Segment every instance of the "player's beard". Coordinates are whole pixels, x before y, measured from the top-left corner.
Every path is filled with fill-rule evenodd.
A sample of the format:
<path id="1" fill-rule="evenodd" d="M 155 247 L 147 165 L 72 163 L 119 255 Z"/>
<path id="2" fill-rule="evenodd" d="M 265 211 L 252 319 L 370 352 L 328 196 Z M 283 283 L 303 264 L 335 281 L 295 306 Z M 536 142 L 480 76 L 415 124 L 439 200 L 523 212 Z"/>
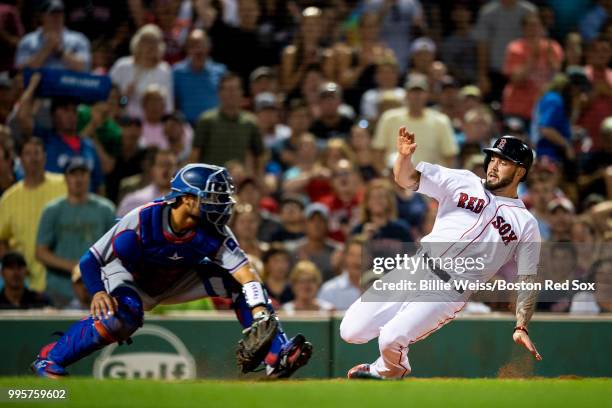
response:
<path id="1" fill-rule="evenodd" d="M 493 183 L 488 180 L 485 181 L 485 188 L 493 192 L 500 190 L 512 184 L 514 178 L 517 170 L 516 167 L 511 174 L 507 176 L 502 178 L 498 178 L 497 182 Z M 499 177 L 499 173 L 497 173 L 496 176 Z"/>

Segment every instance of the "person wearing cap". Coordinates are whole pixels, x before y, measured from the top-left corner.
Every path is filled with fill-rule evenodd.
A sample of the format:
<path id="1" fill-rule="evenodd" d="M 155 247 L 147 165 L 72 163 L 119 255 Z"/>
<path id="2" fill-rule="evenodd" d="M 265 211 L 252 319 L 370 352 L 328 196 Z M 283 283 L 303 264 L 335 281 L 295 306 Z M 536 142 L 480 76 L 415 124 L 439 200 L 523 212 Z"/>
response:
<path id="1" fill-rule="evenodd" d="M 42 22 L 39 28 L 23 37 L 18 45 L 15 61 L 16 66 L 21 69 L 26 68 L 36 69 L 41 68 L 47 68 L 66 69 L 76 71 L 89 71 L 91 64 L 91 54 L 89 40 L 81 33 L 67 29 L 64 24 L 64 5 L 62 0 L 45 0 L 42 4 Z"/>
<path id="2" fill-rule="evenodd" d="M 325 82 L 319 86 L 319 99 L 318 104 L 319 112 L 319 116 L 312 124 L 310 130 L 319 140 L 326 140 L 335 137 L 347 138 L 350 133 L 350 130 L 353 124 L 353 120 L 349 117 L 340 109 L 343 101 L 342 96 L 342 90 L 338 84 L 334 82 Z"/>
<path id="3" fill-rule="evenodd" d="M 0 276 L 2 277 L 4 284 L 0 294 L 0 309 L 20 309 L 41 308 L 46 307 L 51 305 L 51 303 L 46 295 L 32 290 L 26 285 L 26 279 L 28 272 L 27 265 L 24 257 L 18 252 L 7 252 L 0 260 Z"/>
<path id="4" fill-rule="evenodd" d="M 573 117 L 579 113 L 581 102 L 591 90 L 591 83 L 581 67 L 568 67 L 565 73 L 556 75 L 543 95 L 536 104 L 535 115 L 532 120 L 531 131 L 531 139 L 537 141 L 536 150 L 537 156 L 540 158 L 545 156 L 558 163 L 564 164 L 566 171 L 569 167 L 569 163 L 575 160 L 576 153 L 572 141 L 572 128 L 571 121 Z"/>
<path id="5" fill-rule="evenodd" d="M 571 239 L 571 230 L 575 215 L 575 208 L 572 202 L 568 199 L 564 197 L 557 197 L 548 203 L 547 209 L 549 225 L 551 230 L 550 241 L 555 242 L 566 241 Z"/>
<path id="6" fill-rule="evenodd" d="M 509 43 L 506 50 L 503 68 L 503 73 L 510 79 L 503 90 L 502 109 L 503 114 L 517 116 L 527 121 L 531 119 L 533 108 L 542 89 L 552 78 L 554 74 L 560 71 L 563 60 L 563 50 L 557 41 L 546 37 L 538 12 L 525 15 L 522 20 L 522 37 Z"/>
<path id="7" fill-rule="evenodd" d="M 217 107 L 219 103 L 218 88 L 221 77 L 227 72 L 226 66 L 211 59 L 209 55 L 211 46 L 210 41 L 205 31 L 200 29 L 195 29 L 190 33 L 186 43 L 187 58 L 173 65 L 173 76 L 176 108 L 183 112 L 188 122 L 194 125 L 201 113 Z"/>
<path id="8" fill-rule="evenodd" d="M 480 152 L 482 149 L 490 144 L 493 131 L 493 118 L 490 112 L 485 108 L 478 108 L 467 111 L 466 112 L 463 117 L 463 131 L 456 135 L 456 139 L 462 152 L 461 156 L 464 156 L 463 151 L 466 145 L 473 145 L 477 147 L 477 152 Z"/>
<path id="9" fill-rule="evenodd" d="M 410 47 L 410 53 L 411 67 L 408 72 L 411 73 L 419 73 L 431 77 L 432 69 L 436 56 L 437 48 L 433 40 L 428 37 L 419 37 L 413 41 Z"/>
<path id="10" fill-rule="evenodd" d="M 252 71 L 249 76 L 249 95 L 254 99 L 261 93 L 267 92 L 275 94 L 279 92 L 279 87 L 278 78 L 275 71 L 271 67 L 265 66 L 261 66 Z"/>
<path id="11" fill-rule="evenodd" d="M 218 165 L 223 165 L 231 160 L 237 160 L 245 164 L 248 172 L 255 177 L 261 174 L 263 167 L 262 157 L 265 151 L 262 138 L 253 115 L 242 109 L 243 91 L 241 78 L 235 74 L 227 73 L 220 80 L 218 89 L 220 101 L 219 107 L 201 114 L 196 125 L 192 153 L 189 162 L 208 163 Z"/>
<path id="12" fill-rule="evenodd" d="M 297 259 L 304 260 L 310 260 L 315 264 L 321 273 L 324 282 L 335 276 L 336 266 L 333 261 L 334 255 L 341 249 L 341 245 L 328 237 L 329 225 L 328 227 L 330 213 L 328 208 L 324 205 L 320 203 L 311 203 L 306 207 L 305 212 L 306 221 L 305 226 L 305 237 L 300 240 L 297 247 L 294 252 Z"/>
<path id="13" fill-rule="evenodd" d="M 76 304 L 71 277 L 72 270 L 78 263 L 81 256 L 96 240 L 115 224 L 115 207 L 109 200 L 98 195 L 89 193 L 91 170 L 90 163 L 84 158 L 76 156 L 69 159 L 65 169 L 65 178 L 67 189 L 66 197 L 59 198 L 49 203 L 43 210 L 39 224 L 36 242 L 36 257 L 38 261 L 45 265 L 47 273 L 47 292 L 55 306 L 62 308 L 72 304 Z"/>
<path id="14" fill-rule="evenodd" d="M 281 123 L 281 108 L 277 96 L 270 92 L 262 92 L 254 97 L 254 109 L 258 127 L 263 139 L 264 145 L 269 149 L 290 137 L 291 131 L 289 127 Z"/>
<path id="15" fill-rule="evenodd" d="M 459 150 L 449 118 L 443 114 L 427 107 L 429 95 L 429 86 L 427 77 L 417 73 L 408 75 L 405 85 L 407 106 L 387 111 L 380 118 L 377 125 L 373 142 L 373 147 L 378 150 L 381 161 L 387 162 L 387 157 L 397 151 L 395 135 L 399 127 L 405 126 L 412 131 L 419 134 L 425 135 L 419 142 L 419 148 L 413 157 L 415 164 L 424 161 L 452 167 Z"/>
<path id="16" fill-rule="evenodd" d="M 46 274 L 44 266 L 35 259 L 37 227 L 44 207 L 49 202 L 66 194 L 66 186 L 63 175 L 56 174 L 45 171 L 45 162 L 46 158 L 44 142 L 39 138 L 34 137 L 27 140 L 20 148 L 19 155 L 24 172 L 24 178 L 8 189 L 0 199 L 0 248 L 3 247 L 18 251 L 23 254 L 29 267 L 28 282 L 30 289 L 40 292 L 44 291 L 46 287 Z"/>

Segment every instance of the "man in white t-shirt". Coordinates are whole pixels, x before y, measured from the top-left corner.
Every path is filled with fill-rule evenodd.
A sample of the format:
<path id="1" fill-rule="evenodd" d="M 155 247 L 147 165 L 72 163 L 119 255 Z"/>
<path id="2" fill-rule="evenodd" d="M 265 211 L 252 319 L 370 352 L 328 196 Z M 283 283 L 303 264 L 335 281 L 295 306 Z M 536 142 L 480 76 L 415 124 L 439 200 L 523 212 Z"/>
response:
<path id="1" fill-rule="evenodd" d="M 406 107 L 389 110 L 382 114 L 376 128 L 373 143 L 373 147 L 383 155 L 379 158 L 386 163 L 388 157 L 396 152 L 396 140 L 394 135 L 397 129 L 403 126 L 409 128 L 416 134 L 422 135 L 419 141 L 420 149 L 414 154 L 413 161 L 415 165 L 422 161 L 451 167 L 459 151 L 458 145 L 455 139 L 450 120 L 446 115 L 427 107 L 429 96 L 429 87 L 427 78 L 421 74 L 410 74 L 405 84 L 406 94 Z"/>
<path id="2" fill-rule="evenodd" d="M 376 282 L 347 311 L 340 326 L 340 336 L 349 343 L 365 343 L 377 336 L 381 355 L 373 364 L 359 364 L 349 371 L 348 378 L 402 378 L 411 371 L 407 355 L 409 345 L 424 338 L 454 318 L 463 308 L 474 289 L 460 285 L 460 283 L 485 283 L 505 264 L 516 267 L 519 283 L 527 290 L 518 290 L 516 315 L 517 322 L 512 339 L 531 352 L 535 359 L 542 360 L 528 334 L 527 327 L 535 307 L 537 291 L 532 289 L 539 263 L 541 241 L 537 222 L 517 196 L 517 185 L 525 179 L 533 161 L 533 151 L 519 139 L 511 136 L 503 136 L 490 148 L 485 149 L 486 181 L 469 171 L 451 169 L 421 161 L 415 168 L 412 159 L 417 146 L 413 134 L 401 127 L 397 140 L 398 155 L 394 166 L 395 181 L 402 187 L 413 189 L 438 201 L 438 211 L 432 231 L 421 240 L 421 249 L 409 260 L 418 262 L 411 273 L 427 283 L 437 285 L 435 289 L 424 289 L 416 295 L 403 295 L 398 299 L 387 290 L 380 299 Z M 399 283 L 410 277 L 405 265 L 387 274 L 379 283 Z M 454 260 L 455 268 L 447 269 L 430 260 Z M 475 263 L 473 267 L 460 270 L 459 265 L 466 265 L 469 258 Z M 445 284 L 449 286 L 443 290 L 437 289 Z"/>

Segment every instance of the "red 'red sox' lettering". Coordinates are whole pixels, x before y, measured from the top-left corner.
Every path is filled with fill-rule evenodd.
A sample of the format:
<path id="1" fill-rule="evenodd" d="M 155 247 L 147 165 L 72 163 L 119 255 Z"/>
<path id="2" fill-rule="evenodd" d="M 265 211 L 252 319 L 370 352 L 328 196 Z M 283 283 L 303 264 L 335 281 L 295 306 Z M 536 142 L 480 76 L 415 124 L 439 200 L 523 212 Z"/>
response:
<path id="1" fill-rule="evenodd" d="M 493 227 L 498 230 L 499 234 L 500 234 L 505 245 L 507 245 L 512 241 L 517 240 L 517 237 L 513 230 L 511 225 L 505 221 L 505 219 L 501 216 L 497 216 L 495 220 L 492 223 Z"/>
<path id="2" fill-rule="evenodd" d="M 470 196 L 468 194 L 461 192 L 459 196 L 459 200 L 457 206 L 458 207 L 467 209 L 477 214 L 481 212 L 483 208 L 485 203 L 484 199 L 476 197 Z"/>

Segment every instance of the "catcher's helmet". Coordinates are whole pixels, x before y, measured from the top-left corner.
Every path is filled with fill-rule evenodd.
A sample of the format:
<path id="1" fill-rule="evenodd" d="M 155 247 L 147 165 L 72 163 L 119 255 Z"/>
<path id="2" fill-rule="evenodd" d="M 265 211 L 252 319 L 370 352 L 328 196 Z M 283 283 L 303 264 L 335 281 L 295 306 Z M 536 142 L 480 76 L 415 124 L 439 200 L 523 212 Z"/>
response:
<path id="1" fill-rule="evenodd" d="M 164 197 L 164 201 L 173 202 L 179 197 L 186 195 L 192 195 L 197 197 L 200 201 L 200 209 L 202 218 L 207 220 L 218 227 L 223 227 L 230 218 L 235 201 L 232 196 L 235 190 L 231 176 L 225 168 L 219 166 L 204 164 L 189 164 L 180 169 L 171 180 L 171 192 Z"/>
<path id="2" fill-rule="evenodd" d="M 498 139 L 491 148 L 484 148 L 483 151 L 487 154 L 484 163 L 484 170 L 486 172 L 493 153 L 500 156 L 526 169 L 526 174 L 521 178 L 521 182 L 525 180 L 533 162 L 533 152 L 526 143 L 517 137 L 506 135 Z"/>

